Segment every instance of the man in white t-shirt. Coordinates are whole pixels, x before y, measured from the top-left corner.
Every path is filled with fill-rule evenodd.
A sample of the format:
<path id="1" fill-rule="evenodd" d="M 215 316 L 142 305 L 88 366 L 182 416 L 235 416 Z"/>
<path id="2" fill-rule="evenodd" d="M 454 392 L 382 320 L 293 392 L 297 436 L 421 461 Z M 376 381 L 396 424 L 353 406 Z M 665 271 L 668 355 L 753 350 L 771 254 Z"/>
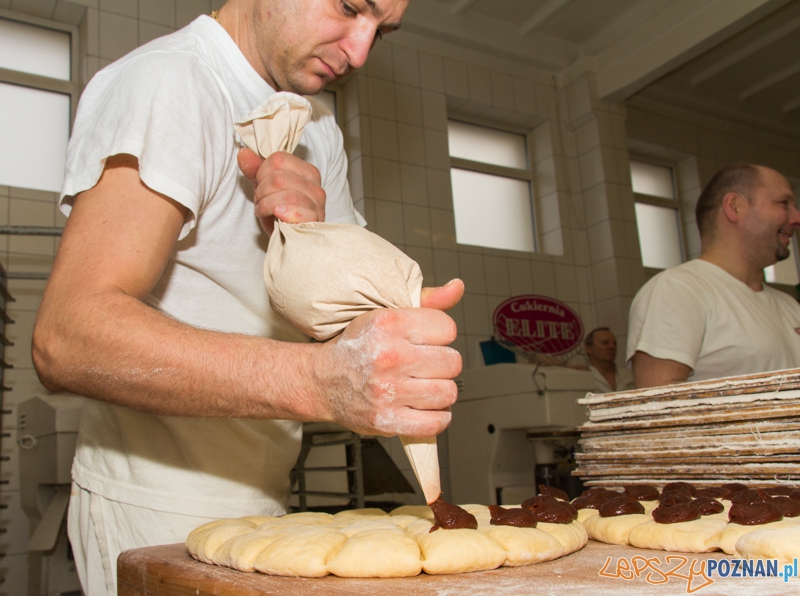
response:
<path id="1" fill-rule="evenodd" d="M 732 163 L 716 173 L 698 198 L 696 217 L 702 244 L 700 258 L 658 274 L 638 292 L 631 307 L 627 356 L 631 362 L 637 388 L 800 367 L 800 306 L 795 298 L 764 285 L 762 269 L 788 257 L 792 235 L 800 226 L 800 216 L 792 189 L 784 177 L 770 168 L 744 163 Z"/>
<path id="2" fill-rule="evenodd" d="M 83 93 L 70 142 L 60 207 L 69 216 L 35 324 L 32 358 L 46 388 L 86 396 L 74 465 L 68 527 L 79 575 L 86 595 L 116 594 L 116 555 L 129 548 L 183 541 L 190 530 L 210 519 L 254 514 L 279 515 L 286 511 L 290 470 L 298 455 L 302 421 L 334 422 L 363 434 L 430 437 L 448 426 L 462 358 L 449 344 L 456 338 L 456 323 L 442 311 L 456 304 L 464 291 L 460 280 L 439 288 L 423 288 L 422 308 L 373 311 L 354 320 L 344 332 L 326 343 L 310 343 L 270 309 L 261 269 L 275 216 L 285 222 L 318 221 L 363 223 L 350 198 L 342 138 L 332 115 L 317 104 L 294 154 L 278 153 L 264 160 L 239 146 L 233 125 L 278 90 L 313 95 L 366 61 L 369 51 L 381 36 L 398 28 L 409 0 L 229 0 L 216 14 L 202 16 L 178 32 L 146 44 L 96 74 Z"/>
<path id="3" fill-rule="evenodd" d="M 587 334 L 584 339 L 584 349 L 589 360 L 589 369 L 592 373 L 597 383 L 596 393 L 604 393 L 634 389 L 632 372 L 624 367 L 618 367 L 616 363 L 617 351 L 617 341 L 615 336 L 608 327 L 598 327 Z"/>

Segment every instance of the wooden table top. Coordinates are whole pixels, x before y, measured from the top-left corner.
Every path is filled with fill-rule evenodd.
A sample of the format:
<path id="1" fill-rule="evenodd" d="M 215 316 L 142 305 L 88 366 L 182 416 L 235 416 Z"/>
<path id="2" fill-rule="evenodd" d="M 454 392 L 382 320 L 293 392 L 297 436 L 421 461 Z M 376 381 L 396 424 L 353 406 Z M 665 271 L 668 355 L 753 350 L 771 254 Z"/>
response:
<path id="1" fill-rule="evenodd" d="M 196 561 L 187 553 L 183 543 L 130 550 L 121 554 L 118 561 L 118 596 L 296 596 L 314 594 L 329 596 L 439 596 L 448 595 L 469 596 L 481 594 L 524 595 L 528 594 L 562 596 L 612 593 L 616 596 L 699 594 L 703 596 L 730 596 L 753 594 L 768 596 L 800 593 L 800 579 L 795 577 L 786 582 L 779 577 L 732 578 L 706 574 L 703 562 L 712 559 L 730 564 L 733 558 L 722 553 L 682 554 L 602 544 L 590 540 L 582 550 L 557 560 L 519 568 L 502 568 L 489 571 L 441 576 L 421 574 L 415 577 L 390 579 L 355 579 L 330 576 L 310 579 L 267 576 L 259 573 L 245 573 Z"/>

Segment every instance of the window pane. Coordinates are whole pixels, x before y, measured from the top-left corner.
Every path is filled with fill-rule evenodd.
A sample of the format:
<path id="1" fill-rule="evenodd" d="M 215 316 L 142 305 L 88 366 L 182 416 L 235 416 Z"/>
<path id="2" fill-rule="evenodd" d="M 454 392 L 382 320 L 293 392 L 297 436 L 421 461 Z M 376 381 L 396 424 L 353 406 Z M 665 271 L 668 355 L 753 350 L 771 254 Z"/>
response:
<path id="1" fill-rule="evenodd" d="M 70 80 L 70 37 L 68 33 L 7 20 L 0 18 L 0 67 L 12 70 L 64 80 Z"/>
<path id="2" fill-rule="evenodd" d="M 675 199 L 673 183 L 672 169 L 668 167 L 655 165 L 641 162 L 631 161 L 630 163 L 632 186 L 634 192 L 641 194 L 670 199 Z"/>
<path id="3" fill-rule="evenodd" d="M 797 251 L 797 245 L 796 240 L 793 236 L 791 244 L 791 252 L 789 258 L 779 262 L 769 267 L 765 268 L 765 282 L 784 284 L 794 286 L 798 284 Z"/>
<path id="4" fill-rule="evenodd" d="M 501 177 L 459 169 L 452 168 L 451 172 L 455 217 L 457 243 L 494 248 L 534 252 L 533 222 L 531 204 L 530 184 L 526 181 Z"/>
<path id="5" fill-rule="evenodd" d="M 484 127 L 467 124 L 450 120 L 448 124 L 448 139 L 450 156 L 496 165 L 528 170 L 525 136 Z"/>
<path id="6" fill-rule="evenodd" d="M 664 269 L 678 265 L 682 262 L 682 254 L 680 243 L 678 212 L 674 209 L 636 202 L 635 206 L 640 247 L 644 266 L 653 268 Z"/>
<path id="7" fill-rule="evenodd" d="M 69 132 L 70 98 L 66 95 L 0 83 L 0 140 L 0 184 L 49 191 L 59 191 L 62 183 Z"/>

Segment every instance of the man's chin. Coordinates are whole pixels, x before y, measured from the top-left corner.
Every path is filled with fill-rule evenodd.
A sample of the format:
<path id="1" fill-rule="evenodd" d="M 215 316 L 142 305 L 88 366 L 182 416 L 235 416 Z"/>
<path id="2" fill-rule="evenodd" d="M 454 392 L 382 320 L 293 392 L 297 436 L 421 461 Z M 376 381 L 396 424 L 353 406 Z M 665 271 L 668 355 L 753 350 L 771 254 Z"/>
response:
<path id="1" fill-rule="evenodd" d="M 783 261 L 789 258 L 791 254 L 791 242 L 787 243 L 787 245 L 784 245 L 783 242 L 779 241 L 775 249 L 775 256 L 777 261 Z"/>
<path id="2" fill-rule="evenodd" d="M 316 95 L 323 91 L 327 83 L 327 82 L 324 78 L 315 76 L 304 77 L 302 80 L 289 80 L 284 91 L 288 91 L 300 95 L 307 95 L 311 96 Z"/>

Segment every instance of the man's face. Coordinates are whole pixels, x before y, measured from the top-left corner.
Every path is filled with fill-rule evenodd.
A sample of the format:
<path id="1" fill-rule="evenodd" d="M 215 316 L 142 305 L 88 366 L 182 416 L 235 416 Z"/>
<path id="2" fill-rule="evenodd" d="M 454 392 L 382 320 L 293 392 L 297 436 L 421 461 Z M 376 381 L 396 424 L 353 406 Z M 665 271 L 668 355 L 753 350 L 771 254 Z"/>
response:
<path id="1" fill-rule="evenodd" d="M 319 93 L 327 84 L 362 66 L 375 42 L 382 36 L 398 28 L 409 0 L 255 0 L 253 14 L 253 36 L 245 52 L 258 71 L 274 89 L 308 95 Z"/>
<path id="2" fill-rule="evenodd" d="M 761 185 L 748 197 L 747 211 L 746 216 L 742 218 L 742 224 L 749 250 L 758 266 L 766 267 L 789 257 L 791 240 L 794 233 L 800 226 L 800 212 L 797 208 L 794 193 L 785 178 L 777 172 L 768 168 L 760 168 L 761 176 Z"/>
<path id="3" fill-rule="evenodd" d="M 603 330 L 599 330 L 594 333 L 593 338 L 593 342 L 591 346 L 585 346 L 586 353 L 590 358 L 590 360 L 596 360 L 604 362 L 615 362 L 617 351 L 617 342 L 614 334 L 609 331 Z"/>

